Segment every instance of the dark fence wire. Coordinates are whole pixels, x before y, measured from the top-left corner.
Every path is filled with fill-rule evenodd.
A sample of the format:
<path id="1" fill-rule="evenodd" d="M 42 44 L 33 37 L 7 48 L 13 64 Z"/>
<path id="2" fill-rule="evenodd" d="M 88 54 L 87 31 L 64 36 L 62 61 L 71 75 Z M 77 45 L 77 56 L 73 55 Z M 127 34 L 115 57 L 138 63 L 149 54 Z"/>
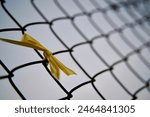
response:
<path id="1" fill-rule="evenodd" d="M 52 77 L 55 81 L 61 88 L 66 94 L 66 97 L 60 97 L 60 99 L 70 99 L 74 96 L 73 95 L 72 93 L 81 87 L 87 85 L 87 84 L 91 84 L 96 93 L 100 96 L 100 98 L 106 100 L 105 95 L 104 95 L 99 91 L 94 83 L 96 82 L 97 76 L 101 75 L 101 74 L 106 72 L 110 72 L 112 76 L 120 86 L 124 89 L 127 94 L 131 96 L 131 99 L 138 99 L 137 95 L 143 90 L 146 89 L 150 92 L 149 88 L 150 86 L 150 75 L 147 81 L 143 79 L 138 72 L 130 65 L 129 61 L 128 61 L 131 56 L 136 54 L 146 67 L 150 70 L 150 64 L 141 53 L 141 51 L 147 47 L 150 53 L 150 38 L 148 42 L 145 38 L 140 35 L 135 28 L 136 26 L 140 26 L 140 27 L 146 34 L 150 36 L 150 14 L 144 6 L 146 4 L 150 4 L 150 0 L 126 0 L 118 2 L 118 1 L 114 3 L 110 0 L 108 0 L 104 1 L 108 4 L 108 7 L 104 8 L 102 8 L 98 2 L 99 1 L 94 0 L 90 0 L 90 2 L 95 8 L 94 10 L 88 11 L 84 8 L 84 7 L 80 2 L 80 0 L 73 0 L 74 4 L 83 12 L 70 16 L 69 14 L 63 7 L 60 3 L 59 0 L 53 0 L 53 1 L 56 5 L 62 12 L 65 16 L 56 18 L 50 21 L 48 20 L 36 5 L 34 0 L 30 0 L 33 7 L 39 14 L 44 20 L 44 22 L 34 22 L 27 24 L 23 26 L 17 21 L 5 6 L 5 2 L 7 2 L 7 0 L 0 0 L 3 9 L 10 18 L 11 19 L 15 22 L 18 27 L 19 28 L 14 28 L 0 29 L 0 32 L 17 31 L 21 31 L 23 35 L 24 34 L 28 26 L 43 24 L 49 25 L 49 28 L 60 42 L 65 46 L 66 50 L 63 50 L 53 53 L 54 55 L 57 54 L 65 53 L 65 52 L 69 53 L 71 57 L 73 60 L 85 74 L 89 79 L 89 80 L 85 82 L 80 84 L 69 91 L 58 81 L 52 76 L 49 70 L 45 64 L 46 60 L 44 60 L 42 55 L 36 50 L 35 51 L 41 58 L 42 60 L 38 61 L 35 61 L 23 64 L 24 65 L 17 66 L 11 70 L 0 60 L 1 66 L 5 69 L 8 74 L 9 75 L 0 76 L 0 80 L 4 79 L 8 79 L 10 83 L 15 90 L 22 99 L 26 99 L 26 98 L 15 84 L 13 81 L 14 74 L 13 73 L 21 68 L 37 64 L 43 64 L 46 70 Z M 86 44 L 88 44 L 97 57 L 107 66 L 107 69 L 100 71 L 93 76 L 91 77 L 89 74 L 76 59 L 73 54 L 73 49 Z M 72 25 L 75 29 L 85 40 L 86 41 L 73 45 L 72 47 L 68 47 L 65 43 L 53 28 L 53 26 L 56 21 L 60 21 L 61 20 L 70 20 Z M 116 65 L 120 64 L 121 63 L 125 63 L 129 70 L 136 76 L 137 80 L 140 80 L 144 85 L 133 93 L 131 93 L 123 83 L 117 77 L 114 73 L 113 70 Z M 110 47 L 119 55 L 121 59 L 110 65 L 108 63 L 97 51 L 93 45 L 94 40 L 105 38 Z M 76 18 L 82 16 L 86 16 L 91 24 L 99 33 L 100 34 L 90 39 L 83 33 L 79 26 L 76 25 L 75 20 Z M 115 46 L 112 42 L 109 37 L 113 34 L 115 34 L 115 33 L 119 34 L 125 44 L 127 44 L 130 49 L 134 50 L 124 56 Z M 113 29 L 107 33 L 104 33 L 103 29 L 97 25 L 97 23 L 93 20 L 92 16 L 96 13 L 102 13 L 103 16 L 108 23 Z M 137 39 L 143 44 L 138 48 L 133 45 L 128 38 L 128 37 L 121 32 L 128 28 L 129 28 Z M 119 19 L 123 22 L 125 24 L 119 27 L 117 26 L 116 22 L 112 21 L 111 18 L 106 13 L 111 10 L 114 11 Z M 119 13 L 120 8 L 126 9 L 129 16 L 133 17 L 133 22 L 129 22 L 126 18 L 126 17 Z M 141 10 L 139 10 L 139 5 L 143 5 L 143 9 L 145 10 L 145 13 L 141 12 Z M 140 18 L 136 15 L 142 16 Z M 145 22 L 147 26 L 145 26 Z"/>

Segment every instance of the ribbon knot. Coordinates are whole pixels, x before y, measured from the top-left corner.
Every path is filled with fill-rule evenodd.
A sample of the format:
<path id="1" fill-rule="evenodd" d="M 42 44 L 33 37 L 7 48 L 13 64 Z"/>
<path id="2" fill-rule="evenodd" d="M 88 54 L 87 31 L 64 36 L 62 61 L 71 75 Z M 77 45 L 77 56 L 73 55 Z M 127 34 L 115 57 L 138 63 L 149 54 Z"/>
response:
<path id="1" fill-rule="evenodd" d="M 50 70 L 52 75 L 58 80 L 59 80 L 60 74 L 60 70 L 61 70 L 67 75 L 77 74 L 75 72 L 67 67 L 62 63 L 53 55 L 51 51 L 50 51 L 41 44 L 39 43 L 41 42 L 39 42 L 29 35 L 25 33 L 22 38 L 21 41 L 17 41 L 3 38 L 0 38 L 0 40 L 5 42 L 18 45 L 27 47 L 36 49 L 40 51 L 43 51 L 44 58 L 48 61 L 48 63 L 50 66 Z"/>

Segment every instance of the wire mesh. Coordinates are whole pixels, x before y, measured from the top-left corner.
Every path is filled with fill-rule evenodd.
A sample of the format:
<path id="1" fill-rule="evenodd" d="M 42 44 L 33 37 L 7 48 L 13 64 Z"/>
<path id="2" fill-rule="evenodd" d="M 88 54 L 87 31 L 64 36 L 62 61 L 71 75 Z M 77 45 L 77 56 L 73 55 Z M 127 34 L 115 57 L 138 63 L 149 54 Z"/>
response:
<path id="1" fill-rule="evenodd" d="M 47 30 L 52 32 L 55 38 L 62 45 L 64 49 L 53 52 L 54 55 L 58 55 L 62 56 L 67 53 L 71 59 L 63 58 L 74 62 L 85 76 L 85 81 L 80 83 L 72 88 L 68 90 L 67 86 L 60 81 L 56 80 L 51 74 L 49 69 L 46 65 L 42 55 L 38 50 L 34 50 L 36 54 L 40 57 L 40 60 L 36 60 L 21 64 L 11 69 L 5 64 L 4 60 L 0 59 L 1 67 L 6 73 L 0 76 L 0 83 L 4 80 L 8 80 L 12 87 L 16 92 L 18 96 L 22 99 L 30 99 L 23 92 L 15 81 L 14 82 L 16 72 L 24 68 L 28 68 L 29 66 L 42 65 L 51 78 L 57 85 L 66 95 L 58 98 L 62 100 L 67 99 L 73 99 L 74 95 L 80 88 L 85 87 L 90 84 L 94 92 L 98 95 L 99 99 L 114 99 L 107 96 L 109 92 L 106 92 L 102 86 L 101 90 L 98 86 L 103 84 L 103 80 L 99 81 L 100 79 L 104 79 L 109 80 L 105 74 L 109 74 L 109 78 L 113 79 L 116 84 L 129 96 L 122 98 L 124 99 L 140 99 L 138 96 L 141 92 L 146 90 L 149 94 L 150 80 L 149 72 L 150 70 L 150 59 L 146 57 L 150 55 L 150 16 L 150 10 L 147 5 L 150 5 L 150 0 L 119 0 L 121 1 L 109 0 L 102 1 L 94 0 L 88 0 L 84 1 L 76 0 L 71 0 L 70 3 L 74 6 L 68 7 L 64 7 L 63 1 L 59 0 L 50 0 L 47 2 L 52 2 L 61 12 L 62 16 L 58 16 L 54 18 L 48 19 L 45 13 L 41 10 L 40 5 L 36 3 L 36 1 L 45 2 L 44 0 L 28 0 L 28 2 L 33 9 L 41 17 L 42 21 L 37 21 L 24 24 L 20 23 L 10 10 L 5 5 L 10 0 L 0 0 L 2 10 L 10 17 L 8 18 L 16 24 L 13 28 L 1 28 L 0 33 L 9 32 L 19 32 L 23 34 L 28 31 L 28 27 L 32 27 L 38 25 L 44 25 L 48 26 Z M 93 52 L 95 58 L 99 60 L 99 64 L 104 66 L 103 69 L 95 66 L 94 70 L 89 72 L 88 68 L 90 65 L 94 67 L 92 59 L 88 66 L 83 65 L 79 57 L 78 57 L 73 53 L 80 53 L 83 48 L 84 46 L 86 50 L 81 53 L 87 53 L 90 57 Z M 83 39 L 72 40 L 75 41 L 68 44 L 68 40 L 66 39 L 65 35 L 61 34 L 59 30 L 56 30 L 57 25 L 60 23 L 69 27 L 65 30 L 71 30 L 68 25 L 68 21 L 73 28 L 73 30 Z M 119 77 L 120 73 L 125 74 L 122 70 L 121 72 L 120 66 L 123 70 L 127 70 L 133 74 L 129 77 L 134 77 L 139 84 L 137 87 L 135 83 L 136 90 L 128 87 L 127 83 L 130 83 L 130 81 L 126 83 Z M 133 57 L 137 58 L 139 62 L 139 67 L 143 68 L 144 65 L 144 71 L 149 71 L 142 74 L 133 66 L 131 61 Z M 102 48 L 97 50 L 96 46 L 100 47 L 105 43 L 110 50 L 108 51 Z M 146 49 L 148 51 L 148 55 L 143 55 L 143 51 Z M 75 9 L 79 9 L 74 14 L 72 9 L 68 9 L 72 7 Z M 109 89 L 112 94 L 109 96 L 114 96 L 114 90 Z M 105 88 L 114 87 L 108 84 Z M 107 25 L 102 25 L 102 19 Z M 94 18 L 99 17 L 98 23 Z M 59 12 L 57 11 L 47 11 L 48 13 L 51 12 Z M 82 18 L 83 24 L 79 23 Z M 87 21 L 90 28 L 86 27 L 87 23 Z M 23 15 L 22 13 L 22 17 L 27 18 Z M 17 53 L 12 54 L 17 56 Z M 81 77 L 77 78 L 81 80 Z M 57 89 L 53 92 L 57 92 Z M 51 95 L 51 89 L 49 92 Z M 34 100 L 34 97 L 30 98 Z M 123 45 L 127 48 L 122 47 Z M 65 33 L 68 35 L 73 35 L 69 34 Z M 100 3 L 103 2 L 103 5 Z M 85 47 L 88 46 L 88 49 Z M 113 59 L 113 55 L 115 56 Z"/>

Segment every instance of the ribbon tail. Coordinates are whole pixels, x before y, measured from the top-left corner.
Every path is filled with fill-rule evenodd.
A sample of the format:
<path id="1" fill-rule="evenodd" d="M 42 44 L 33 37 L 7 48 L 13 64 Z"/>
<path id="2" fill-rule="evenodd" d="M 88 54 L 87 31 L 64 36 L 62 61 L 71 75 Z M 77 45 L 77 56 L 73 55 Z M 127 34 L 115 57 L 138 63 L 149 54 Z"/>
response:
<path id="1" fill-rule="evenodd" d="M 50 56 L 48 59 L 48 60 L 50 64 L 50 70 L 53 76 L 58 80 L 59 80 L 60 75 L 60 71 L 58 66 L 57 65 Z"/>
<path id="2" fill-rule="evenodd" d="M 59 61 L 56 57 L 52 55 L 52 58 L 56 63 L 61 70 L 67 75 L 71 75 L 76 74 L 75 72 L 67 67 Z"/>
<path id="3" fill-rule="evenodd" d="M 53 76 L 58 80 L 59 80 L 60 74 L 59 68 L 54 66 L 55 65 L 50 64 L 50 70 Z"/>

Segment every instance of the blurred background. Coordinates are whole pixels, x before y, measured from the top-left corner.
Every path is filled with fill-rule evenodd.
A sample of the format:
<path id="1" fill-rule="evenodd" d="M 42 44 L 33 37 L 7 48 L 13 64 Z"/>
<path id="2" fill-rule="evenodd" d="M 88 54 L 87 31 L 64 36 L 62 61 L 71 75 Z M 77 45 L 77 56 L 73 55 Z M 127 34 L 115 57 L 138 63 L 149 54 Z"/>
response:
<path id="1" fill-rule="evenodd" d="M 33 49 L 10 44 L 4 42 L 0 42 L 0 57 L 1 61 L 0 72 L 0 99 L 18 99 L 16 100 L 25 99 L 31 100 L 36 99 L 43 99 L 47 100 L 52 99 L 94 100 L 109 99 L 117 100 L 126 99 L 150 99 L 150 92 L 149 88 L 150 72 L 150 22 L 149 23 L 150 15 L 150 0 L 12 0 L 0 0 L 0 37 L 15 40 L 20 40 L 24 32 L 27 33 L 36 39 L 49 50 L 63 63 L 77 73 L 77 75 L 67 76 L 62 72 L 59 81 L 55 80 L 49 73 L 49 66 L 45 67 L 42 63 L 44 63 L 43 59 L 39 56 L 42 56 L 42 52 L 38 52 Z M 24 66 L 23 65 L 29 63 L 29 64 Z"/>

